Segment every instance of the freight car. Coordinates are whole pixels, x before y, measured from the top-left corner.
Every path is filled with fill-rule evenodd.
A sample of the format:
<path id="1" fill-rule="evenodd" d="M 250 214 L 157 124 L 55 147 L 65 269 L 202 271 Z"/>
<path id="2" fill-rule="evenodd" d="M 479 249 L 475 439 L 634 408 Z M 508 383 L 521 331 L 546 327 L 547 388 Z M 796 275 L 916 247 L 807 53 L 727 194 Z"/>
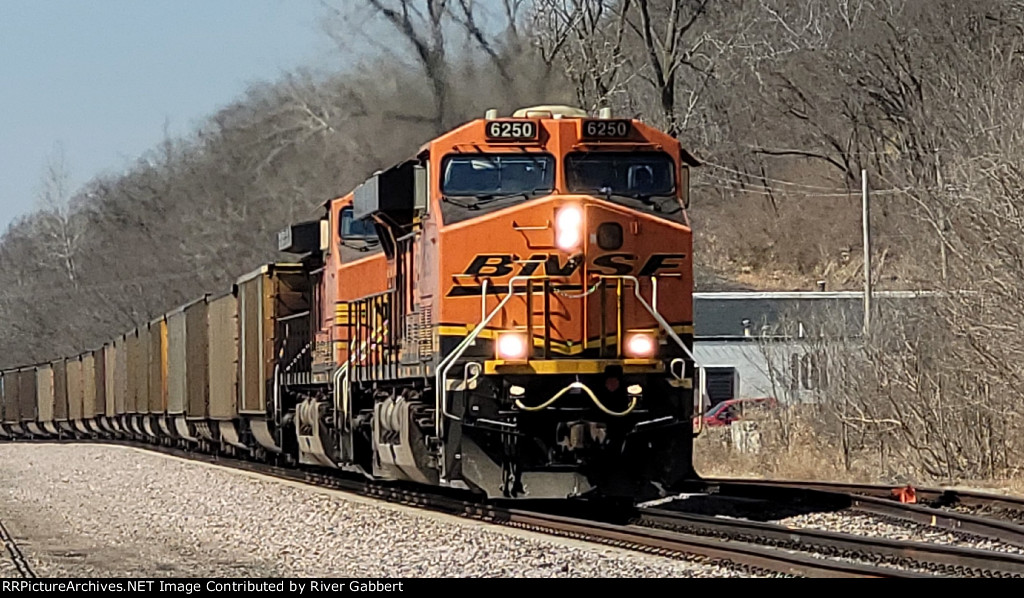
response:
<path id="1" fill-rule="evenodd" d="M 269 264 L 237 280 L 229 292 L 201 297 L 82 355 L 0 372 L 0 436 L 8 439 L 125 437 L 294 465 L 332 468 L 373 478 L 468 489 L 491 497 L 560 498 L 590 494 L 637 497 L 654 496 L 695 476 L 692 466 L 692 421 L 695 369 L 692 351 L 692 239 L 687 217 L 689 169 L 698 164 L 675 139 L 636 120 L 612 118 L 562 106 L 539 106 L 500 119 L 494 110 L 426 143 L 412 158 L 375 174 L 348 195 L 327 201 L 321 219 L 294 225 L 278 234 L 279 249 L 294 256 L 287 262 Z"/>

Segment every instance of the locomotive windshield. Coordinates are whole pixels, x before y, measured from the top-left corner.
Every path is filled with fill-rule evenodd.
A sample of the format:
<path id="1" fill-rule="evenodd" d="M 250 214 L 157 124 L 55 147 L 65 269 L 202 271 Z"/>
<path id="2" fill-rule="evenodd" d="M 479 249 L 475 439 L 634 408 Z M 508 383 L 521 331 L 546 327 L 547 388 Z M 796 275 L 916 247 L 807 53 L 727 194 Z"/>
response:
<path id="1" fill-rule="evenodd" d="M 614 202 L 652 211 L 674 220 L 682 216 L 682 208 L 676 197 L 675 164 L 669 155 L 659 152 L 636 152 L 624 153 L 604 152 L 571 153 L 565 159 L 566 179 L 569 192 L 586 193 L 606 198 Z"/>
<path id="2" fill-rule="evenodd" d="M 554 182 L 554 160 L 549 156 L 481 154 L 449 157 L 445 162 L 442 190 L 446 196 L 472 197 L 485 200 L 501 196 L 535 195 L 552 191 Z"/>
<path id="3" fill-rule="evenodd" d="M 553 156 L 541 154 L 476 154 L 451 156 L 444 160 L 441 183 L 443 198 L 442 208 L 444 221 L 450 223 L 461 221 L 491 211 L 508 207 L 518 201 L 528 200 L 552 192 L 554 188 L 554 174 L 555 162 Z"/>
<path id="4" fill-rule="evenodd" d="M 566 157 L 566 174 L 569 191 L 642 197 L 673 195 L 675 190 L 674 175 L 674 164 L 670 157 L 661 153 L 574 153 Z"/>

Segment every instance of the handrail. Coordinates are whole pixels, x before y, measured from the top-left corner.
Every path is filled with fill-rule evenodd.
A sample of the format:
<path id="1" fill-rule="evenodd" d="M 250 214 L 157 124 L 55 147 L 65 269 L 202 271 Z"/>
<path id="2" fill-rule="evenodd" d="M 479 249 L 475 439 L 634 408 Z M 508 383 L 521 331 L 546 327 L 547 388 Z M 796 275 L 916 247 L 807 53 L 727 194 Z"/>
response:
<path id="1" fill-rule="evenodd" d="M 276 362 L 274 368 L 273 378 L 274 382 L 273 399 L 274 414 L 273 419 L 275 426 L 279 424 L 278 418 L 281 414 L 280 403 L 280 390 L 281 386 L 280 375 L 280 363 Z"/>
<path id="2" fill-rule="evenodd" d="M 332 375 L 332 380 L 335 402 L 335 408 L 341 412 L 342 420 L 342 432 L 348 432 L 350 427 L 348 415 L 349 409 L 349 397 L 348 372 L 350 360 L 346 360 Z M 345 383 L 341 382 L 341 377 L 345 377 Z M 340 405 L 338 401 L 340 397 Z"/>
<path id="3" fill-rule="evenodd" d="M 654 318 L 659 325 L 686 354 L 694 363 L 696 368 L 697 361 L 693 353 L 678 336 L 672 328 L 667 322 L 641 295 L 639 281 L 635 276 L 623 275 L 621 276 L 604 276 L 601 278 L 613 278 L 633 281 L 634 291 L 634 295 L 641 304 Z"/>
<path id="4" fill-rule="evenodd" d="M 485 318 L 486 314 L 487 294 L 489 283 L 490 282 L 488 278 L 484 278 L 481 285 L 481 319 Z"/>
<path id="5" fill-rule="evenodd" d="M 464 388 L 468 389 L 471 383 L 475 382 L 481 374 L 482 368 L 478 362 L 470 361 L 465 364 L 464 369 L 463 380 Z M 471 377 L 470 370 L 474 370 Z"/>
<path id="6" fill-rule="evenodd" d="M 550 278 L 546 276 L 513 276 L 508 283 L 508 292 L 501 300 L 451 352 L 441 360 L 437 367 L 435 375 L 435 383 L 437 402 L 435 417 L 436 432 L 439 439 L 444 439 L 444 418 L 461 421 L 460 417 L 448 411 L 448 401 L 447 376 L 454 364 L 483 331 L 487 325 L 504 307 L 515 294 L 515 283 L 524 280 Z M 669 337 L 681 348 L 694 364 L 694 368 L 701 368 L 693 352 L 681 339 L 667 322 L 641 295 L 639 280 L 634 276 L 602 276 L 601 279 L 613 279 L 628 280 L 633 283 L 634 294 L 639 302 L 652 316 Z M 701 385 L 703 386 L 703 375 Z"/>
<path id="7" fill-rule="evenodd" d="M 444 417 L 458 421 L 462 421 L 460 417 L 448 412 L 447 407 L 447 375 L 454 363 L 478 337 L 486 326 L 514 295 L 514 286 L 518 281 L 538 277 L 522 276 L 514 276 L 509 280 L 507 293 L 493 310 L 489 312 L 473 330 L 438 364 L 435 375 L 438 408 L 436 409 L 435 418 L 436 431 L 439 439 L 444 438 Z"/>
<path id="8" fill-rule="evenodd" d="M 357 361 L 364 359 L 368 348 L 375 341 L 379 341 L 383 337 L 385 329 L 391 322 L 391 317 L 383 321 L 377 329 L 372 331 L 353 348 L 351 339 L 349 339 L 349 354 L 346 360 L 335 371 L 332 376 L 333 393 L 335 400 L 335 408 L 342 412 L 343 432 L 349 432 L 351 428 L 349 416 L 351 397 L 349 380 L 351 376 L 350 366 L 358 366 Z M 340 404 L 337 402 L 340 396 Z"/>
<path id="9" fill-rule="evenodd" d="M 285 372 L 291 372 L 292 368 L 298 363 L 299 359 L 303 357 L 312 347 L 315 341 L 312 340 L 307 343 L 303 347 L 292 359 L 285 368 Z M 283 346 L 280 353 L 283 353 L 284 349 Z"/>
<path id="10" fill-rule="evenodd" d="M 704 417 L 704 400 L 706 393 L 706 376 L 707 372 L 705 368 L 695 368 L 695 375 L 699 376 L 700 381 L 696 390 L 698 394 L 697 399 L 696 416 L 699 423 L 696 435 L 698 436 L 704 431 L 706 424 Z"/>
<path id="11" fill-rule="evenodd" d="M 634 294 L 643 307 L 653 316 L 663 330 L 679 345 L 694 364 L 695 376 L 700 377 L 699 388 L 694 389 L 700 406 L 703 406 L 703 400 L 706 390 L 706 377 L 704 374 L 704 367 L 699 364 L 694 354 L 678 336 L 672 328 L 662 316 L 645 301 L 640 292 L 639 283 L 638 279 L 634 276 L 618 276 L 617 278 L 628 279 L 632 280 L 634 287 Z M 701 420 L 701 424 L 703 425 L 702 413 L 698 407 L 698 416 Z M 691 423 L 691 434 L 692 432 L 692 421 Z"/>

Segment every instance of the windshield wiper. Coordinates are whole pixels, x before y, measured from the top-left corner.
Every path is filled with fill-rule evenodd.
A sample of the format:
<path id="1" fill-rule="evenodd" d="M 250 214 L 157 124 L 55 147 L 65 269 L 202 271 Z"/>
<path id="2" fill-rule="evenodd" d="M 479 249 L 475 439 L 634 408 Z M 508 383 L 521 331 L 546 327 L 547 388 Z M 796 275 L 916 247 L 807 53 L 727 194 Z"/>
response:
<path id="1" fill-rule="evenodd" d="M 510 193 L 484 193 L 472 195 L 458 196 L 446 195 L 442 198 L 448 202 L 470 210 L 476 210 L 483 206 L 496 202 L 514 198 L 520 198 L 528 200 L 537 195 L 551 192 L 548 190 L 529 190 Z M 458 201 L 454 198 L 470 198 L 476 200 L 471 202 L 464 202 Z"/>
<path id="2" fill-rule="evenodd" d="M 604 188 L 598 191 L 590 191 L 610 201 L 614 199 L 637 201 L 650 208 L 655 212 L 666 214 L 675 214 L 682 210 L 682 206 L 678 204 L 678 201 L 671 202 L 677 205 L 675 210 L 665 212 L 665 204 L 666 200 L 672 201 L 677 199 L 674 194 L 629 194 L 612 192 L 609 188 Z"/>
<path id="3" fill-rule="evenodd" d="M 379 238 L 371 237 L 366 238 L 361 239 L 357 239 L 365 245 L 359 245 L 352 242 L 352 240 L 345 240 L 343 239 L 341 244 L 346 247 L 361 252 L 368 252 L 380 244 Z"/>

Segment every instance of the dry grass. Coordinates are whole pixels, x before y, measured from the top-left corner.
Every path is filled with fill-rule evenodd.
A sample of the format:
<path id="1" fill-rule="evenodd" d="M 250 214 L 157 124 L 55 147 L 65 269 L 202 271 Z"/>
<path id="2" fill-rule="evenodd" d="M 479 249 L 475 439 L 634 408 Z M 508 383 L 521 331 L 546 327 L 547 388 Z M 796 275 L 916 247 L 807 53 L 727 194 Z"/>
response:
<path id="1" fill-rule="evenodd" d="M 778 427 L 774 428 L 766 421 L 758 423 L 757 429 L 760 434 L 760 450 L 744 451 L 734 444 L 735 429 L 728 427 L 706 429 L 695 441 L 695 466 L 701 475 L 715 477 L 740 477 L 808 480 L 823 479 L 856 481 L 843 469 L 841 453 L 836 447 L 824 446 L 822 441 L 816 437 L 813 431 L 802 425 L 792 426 L 789 431 L 791 442 L 783 441 Z"/>
<path id="2" fill-rule="evenodd" d="M 893 473 L 903 469 L 900 465 L 889 462 L 883 451 L 861 451 L 851 455 L 849 469 L 844 462 L 843 451 L 832 435 L 821 431 L 821 424 L 806 416 L 790 415 L 785 422 L 780 418 L 766 419 L 753 424 L 760 438 L 760 450 L 744 451 L 734 443 L 735 432 L 729 427 L 707 429 L 694 441 L 695 466 L 700 476 L 760 479 L 773 479 L 927 486 L 944 486 L 988 492 L 1024 496 L 1024 478 L 991 480 L 981 479 L 966 479 L 953 482 L 905 473 Z"/>

